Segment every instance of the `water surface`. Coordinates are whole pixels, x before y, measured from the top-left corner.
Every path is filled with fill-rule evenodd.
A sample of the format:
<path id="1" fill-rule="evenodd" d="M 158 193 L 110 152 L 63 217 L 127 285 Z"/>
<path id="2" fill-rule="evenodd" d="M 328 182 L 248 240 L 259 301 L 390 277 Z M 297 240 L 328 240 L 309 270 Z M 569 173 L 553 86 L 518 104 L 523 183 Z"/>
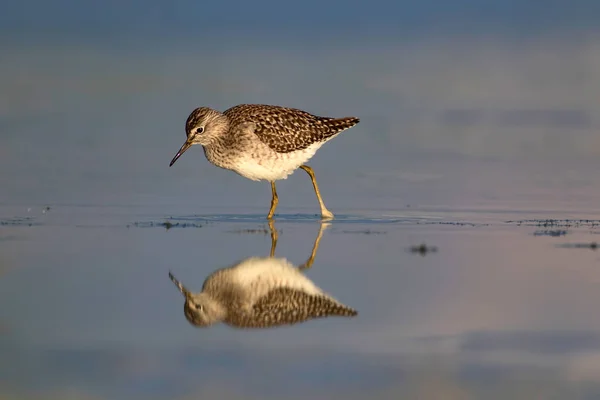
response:
<path id="1" fill-rule="evenodd" d="M 412 41 L 394 39 L 314 48 L 251 40 L 231 42 L 223 49 L 186 42 L 112 48 L 108 43 L 6 44 L 0 77 L 0 398 L 182 399 L 187 398 L 368 398 L 465 399 L 598 398 L 600 394 L 600 276 L 597 246 L 600 214 L 598 68 L 600 49 L 593 37 L 567 43 L 550 36 L 517 42 L 498 38 L 429 38 Z M 208 273 L 251 256 L 267 256 L 272 245 L 265 217 L 271 196 L 268 184 L 251 182 L 207 164 L 200 148 L 190 149 L 171 169 L 167 165 L 183 141 L 185 117 L 199 104 L 222 109 L 243 102 L 279 103 L 326 115 L 358 115 L 362 122 L 322 148 L 312 161 L 326 205 L 338 216 L 324 234 L 315 262 L 307 273 L 314 282 L 360 312 L 355 319 L 330 318 L 274 330 L 242 331 L 218 325 L 204 330 L 191 327 L 184 318 L 182 298 L 167 276 L 169 269 L 193 290 L 199 290 Z M 307 260 L 319 228 L 318 207 L 308 176 L 300 171 L 278 185 L 280 200 L 275 226 L 279 233 L 277 255 L 298 264 Z"/>

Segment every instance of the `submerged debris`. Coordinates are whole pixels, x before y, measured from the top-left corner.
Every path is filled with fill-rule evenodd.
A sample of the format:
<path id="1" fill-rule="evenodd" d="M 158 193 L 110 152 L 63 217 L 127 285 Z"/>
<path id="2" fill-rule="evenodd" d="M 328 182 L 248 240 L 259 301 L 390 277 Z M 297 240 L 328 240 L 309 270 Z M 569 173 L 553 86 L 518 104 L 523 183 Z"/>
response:
<path id="1" fill-rule="evenodd" d="M 470 222 L 452 221 L 417 221 L 417 224 L 422 225 L 443 225 L 458 226 L 479 227 L 488 226 L 491 224 L 485 223 L 474 223 Z"/>
<path id="2" fill-rule="evenodd" d="M 559 229 L 555 230 L 538 230 L 533 233 L 534 236 L 545 236 L 558 237 L 567 235 L 568 231 L 566 230 L 562 230 Z"/>
<path id="3" fill-rule="evenodd" d="M 416 246 L 411 246 L 408 250 L 412 253 L 417 253 L 421 255 L 421 256 L 425 256 L 428 253 L 433 253 L 438 251 L 437 247 L 433 246 L 429 246 L 424 243 L 421 244 Z"/>
<path id="4" fill-rule="evenodd" d="M 267 235 L 272 233 L 270 229 L 266 228 L 257 228 L 251 229 L 240 229 L 229 231 L 230 233 L 243 234 L 260 234 Z M 282 231 L 278 231 L 276 232 L 280 232 Z"/>
<path id="5" fill-rule="evenodd" d="M 598 243 L 596 242 L 592 242 L 588 243 L 568 243 L 559 245 L 556 247 L 569 248 L 578 248 L 589 249 L 594 250 L 594 251 L 598 249 Z"/>
<path id="6" fill-rule="evenodd" d="M 203 226 L 202 224 L 190 222 L 186 222 L 182 223 L 178 222 L 174 223 L 167 220 L 168 221 L 162 222 L 155 222 L 151 221 L 147 222 L 135 222 L 131 225 L 127 225 L 127 229 L 131 226 L 142 228 L 159 227 L 165 228 L 167 230 L 174 228 L 202 228 Z"/>
<path id="7" fill-rule="evenodd" d="M 387 231 L 378 231 L 369 229 L 365 229 L 363 230 L 345 230 L 341 231 L 341 233 L 348 234 L 357 234 L 372 235 L 387 234 Z"/>
<path id="8" fill-rule="evenodd" d="M 41 224 L 36 222 L 35 221 L 33 217 L 15 217 L 11 218 L 5 219 L 0 219 L 0 226 L 28 226 L 30 227 L 36 225 L 36 226 Z"/>
<path id="9" fill-rule="evenodd" d="M 532 226 L 548 228 L 566 228 L 589 227 L 591 228 L 600 227 L 600 220 L 592 219 L 527 219 L 523 220 L 510 220 L 505 223 L 528 226 Z"/>

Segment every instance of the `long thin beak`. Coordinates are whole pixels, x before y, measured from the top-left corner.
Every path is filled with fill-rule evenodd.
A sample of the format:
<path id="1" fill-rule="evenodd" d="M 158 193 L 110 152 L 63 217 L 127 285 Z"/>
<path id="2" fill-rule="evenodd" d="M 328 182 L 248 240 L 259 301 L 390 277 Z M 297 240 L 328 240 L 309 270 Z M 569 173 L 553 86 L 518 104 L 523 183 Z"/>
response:
<path id="1" fill-rule="evenodd" d="M 179 290 L 184 296 L 184 297 L 189 298 L 191 295 L 190 291 L 181 284 L 174 276 L 171 272 L 169 272 L 169 276 L 173 283 L 177 286 Z"/>
<path id="2" fill-rule="evenodd" d="M 184 152 L 192 146 L 192 142 L 191 139 L 188 139 L 182 146 L 172 160 L 169 166 L 171 167 Z"/>

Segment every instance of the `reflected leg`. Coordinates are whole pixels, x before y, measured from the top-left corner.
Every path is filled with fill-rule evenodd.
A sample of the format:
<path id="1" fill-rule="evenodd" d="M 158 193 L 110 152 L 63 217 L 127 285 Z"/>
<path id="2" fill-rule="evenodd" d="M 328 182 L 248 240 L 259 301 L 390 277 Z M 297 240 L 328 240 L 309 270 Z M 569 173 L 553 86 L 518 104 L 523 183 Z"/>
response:
<path id="1" fill-rule="evenodd" d="M 307 261 L 298 267 L 299 270 L 303 270 L 311 268 L 317 253 L 323 234 L 324 230 L 331 224 L 326 222 L 321 222 L 319 230 L 313 246 L 311 254 Z"/>
<path id="2" fill-rule="evenodd" d="M 271 234 L 271 244 L 270 257 L 274 257 L 277 243 L 278 239 L 278 234 L 275 228 L 273 220 L 269 220 L 268 222 Z"/>

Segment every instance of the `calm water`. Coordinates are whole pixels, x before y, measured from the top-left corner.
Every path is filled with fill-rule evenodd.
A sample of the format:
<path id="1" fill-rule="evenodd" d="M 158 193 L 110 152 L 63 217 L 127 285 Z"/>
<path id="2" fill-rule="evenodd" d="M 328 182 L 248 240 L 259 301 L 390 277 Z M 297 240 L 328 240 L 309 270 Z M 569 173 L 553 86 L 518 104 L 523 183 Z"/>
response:
<path id="1" fill-rule="evenodd" d="M 457 40 L 449 43 L 412 43 L 385 48 L 365 47 L 360 61 L 351 49 L 293 51 L 282 47 L 233 48 L 200 55 L 178 48 L 126 51 L 85 46 L 7 47 L 0 83 L 0 398 L 172 399 L 195 398 L 366 398 L 465 399 L 598 398 L 600 394 L 600 255 L 587 245 L 600 239 L 599 117 L 600 47 L 584 40 L 569 47 L 558 41 L 513 44 Z M 268 255 L 271 243 L 264 218 L 269 206 L 270 188 L 208 165 L 199 148 L 190 149 L 171 169 L 167 165 L 184 140 L 183 126 L 188 113 L 199 104 L 223 108 L 242 102 L 284 103 L 322 114 L 361 116 L 361 123 L 322 148 L 312 162 L 327 206 L 339 217 L 326 229 L 309 278 L 360 313 L 355 319 L 322 319 L 291 327 L 260 331 L 239 331 L 221 325 L 203 330 L 192 327 L 184 318 L 182 298 L 167 276 L 169 270 L 196 291 L 210 272 L 249 257 Z M 319 229 L 318 208 L 308 177 L 301 171 L 279 184 L 278 255 L 300 265 L 308 257 Z M 438 249 L 424 255 L 409 251 L 423 242 Z"/>
<path id="2" fill-rule="evenodd" d="M 191 288 L 199 289 L 208 273 L 248 257 L 269 255 L 270 242 L 265 225 L 255 213 L 196 216 L 186 214 L 170 218 L 158 211 L 144 208 L 56 206 L 46 210 L 2 207 L 2 277 L 0 281 L 1 373 L 4 394 L 23 393 L 40 398 L 69 395 L 79 398 L 185 398 L 192 395 L 234 398 L 368 397 L 381 398 L 498 398 L 567 397 L 593 398 L 599 394 L 600 324 L 595 316 L 600 298 L 599 254 L 592 249 L 560 247 L 597 240 L 600 228 L 587 221 L 581 227 L 519 225 L 505 221 L 540 215 L 509 212 L 398 211 L 366 215 L 338 209 L 339 219 L 326 228 L 313 268 L 307 272 L 314 282 L 360 312 L 356 319 L 323 319 L 291 327 L 262 331 L 237 331 L 222 325 L 203 330 L 192 327 L 184 318 L 182 298 L 166 275 L 170 269 Z M 312 215 L 282 215 L 275 225 L 280 233 L 276 255 L 300 264 L 308 258 L 320 224 Z M 423 243 L 437 247 L 437 251 L 423 255 L 410 252 L 410 246 Z M 166 228 L 157 225 L 167 220 L 189 226 Z M 569 218 L 586 217 L 570 213 Z"/>

